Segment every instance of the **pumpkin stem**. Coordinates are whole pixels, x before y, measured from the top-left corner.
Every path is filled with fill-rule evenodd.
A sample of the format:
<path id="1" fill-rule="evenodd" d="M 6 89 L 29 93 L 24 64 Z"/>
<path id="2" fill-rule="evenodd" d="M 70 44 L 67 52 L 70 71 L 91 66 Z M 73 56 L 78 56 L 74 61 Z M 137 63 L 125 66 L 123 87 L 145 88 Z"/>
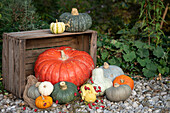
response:
<path id="1" fill-rule="evenodd" d="M 61 50 L 61 58 L 62 60 L 66 60 L 67 58 L 67 57 L 64 52 L 65 51 Z"/>
<path id="2" fill-rule="evenodd" d="M 104 69 L 108 69 L 109 68 L 109 64 L 106 62 L 104 62 L 104 67 L 103 65 Z"/>
<path id="3" fill-rule="evenodd" d="M 58 20 L 56 18 L 56 23 L 58 23 Z"/>
<path id="4" fill-rule="evenodd" d="M 41 82 L 37 82 L 35 85 L 35 87 L 38 87 L 39 86 Z"/>
<path id="5" fill-rule="evenodd" d="M 119 80 L 121 81 L 119 82 L 124 83 L 124 80 L 122 79 Z"/>
<path id="6" fill-rule="evenodd" d="M 60 87 L 62 90 L 66 90 L 67 88 L 67 86 L 65 82 L 63 81 L 61 82 L 60 83 Z"/>
<path id="7" fill-rule="evenodd" d="M 116 84 L 115 82 L 114 87 L 119 87 L 120 86 L 117 82 Z"/>
<path id="8" fill-rule="evenodd" d="M 79 15 L 77 8 L 72 8 L 72 10 L 71 14 L 74 15 Z"/>
<path id="9" fill-rule="evenodd" d="M 43 100 L 45 99 L 43 95 L 41 95 Z"/>

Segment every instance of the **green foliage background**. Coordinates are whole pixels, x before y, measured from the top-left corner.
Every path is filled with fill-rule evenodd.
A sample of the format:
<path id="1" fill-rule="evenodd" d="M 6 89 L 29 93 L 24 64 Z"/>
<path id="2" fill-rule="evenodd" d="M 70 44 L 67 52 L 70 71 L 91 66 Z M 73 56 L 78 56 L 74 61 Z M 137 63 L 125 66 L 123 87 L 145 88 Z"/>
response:
<path id="1" fill-rule="evenodd" d="M 80 13 L 88 13 L 92 17 L 93 23 L 91 29 L 98 31 L 97 54 L 98 55 L 97 62 L 97 66 L 103 65 L 104 62 L 107 62 L 113 65 L 117 65 L 121 67 L 127 74 L 136 75 L 140 74 L 148 78 L 156 76 L 160 73 L 164 76 L 169 75 L 169 43 L 170 39 L 168 37 L 170 28 L 168 24 L 170 16 L 169 11 L 164 20 L 168 22 L 164 24 L 162 31 L 163 31 L 165 35 L 159 35 L 157 31 L 151 32 L 153 35 L 150 46 L 147 43 L 147 35 L 146 29 L 148 26 L 142 21 L 145 16 L 141 16 L 140 20 L 139 17 L 141 14 L 141 4 L 145 4 L 144 1 L 146 0 L 4 0 L 0 2 L 0 44 L 1 54 L 2 56 L 2 34 L 5 32 L 13 32 L 31 30 L 49 28 L 49 24 L 59 18 L 60 15 L 65 12 L 71 12 L 72 7 L 76 7 Z M 158 35 L 160 39 L 158 44 L 155 43 L 156 38 L 153 38 Z M 152 29 L 157 25 L 153 23 L 150 25 Z M 160 8 L 160 12 L 163 13 L 165 7 Z M 167 4 L 168 2 L 164 0 L 163 4 Z M 3 58 L 0 56 L 0 62 Z M 1 62 L 0 63 L 0 68 L 2 67 Z M 160 18 L 157 20 L 160 22 Z"/>

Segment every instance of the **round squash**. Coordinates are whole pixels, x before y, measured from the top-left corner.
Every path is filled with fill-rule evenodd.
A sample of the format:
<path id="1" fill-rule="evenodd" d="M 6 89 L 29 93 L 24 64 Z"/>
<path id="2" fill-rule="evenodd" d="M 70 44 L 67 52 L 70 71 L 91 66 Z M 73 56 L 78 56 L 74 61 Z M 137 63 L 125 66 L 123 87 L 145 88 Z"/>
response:
<path id="1" fill-rule="evenodd" d="M 72 83 L 64 81 L 60 82 L 54 85 L 54 90 L 51 95 L 53 99 L 56 103 L 57 100 L 59 104 L 64 104 L 74 100 L 79 94 L 77 88 L 77 86 Z"/>
<path id="2" fill-rule="evenodd" d="M 91 76 L 92 70 L 93 68 L 94 70 L 94 63 L 92 58 L 89 54 L 84 51 L 80 51 L 73 49 L 72 49 L 69 47 L 59 47 L 57 48 L 52 48 L 47 50 L 41 54 L 39 56 L 35 63 L 35 67 L 34 69 L 36 78 L 40 81 L 42 82 L 45 81 L 49 81 L 53 84 L 55 84 L 61 81 L 65 81 L 70 82 L 76 85 L 76 86 L 80 86 L 86 82 L 89 78 Z"/>
<path id="3" fill-rule="evenodd" d="M 95 83 L 91 84 L 95 87 L 96 87 L 96 92 L 98 93 L 97 96 L 101 96 L 104 95 L 106 89 L 108 89 L 108 88 L 113 86 L 112 81 L 108 78 L 104 77 L 104 73 L 103 69 L 99 68 L 95 68 L 92 72 L 92 81 Z"/>
<path id="4" fill-rule="evenodd" d="M 35 100 L 38 96 L 39 98 L 40 94 L 37 86 L 35 85 L 31 85 L 33 86 L 29 87 L 27 94 L 28 97 L 34 99 Z"/>
<path id="5" fill-rule="evenodd" d="M 66 23 L 64 24 L 69 24 L 69 26 L 66 26 L 66 31 L 76 32 L 80 31 L 84 31 L 88 30 L 91 26 L 92 24 L 92 20 L 90 16 L 86 13 L 78 13 L 78 10 L 76 8 L 72 8 L 72 12 L 71 13 L 67 13 L 67 12 L 62 14 L 59 18 L 60 21 Z"/>
<path id="6" fill-rule="evenodd" d="M 85 85 L 81 86 L 80 91 L 81 89 L 81 93 L 80 93 L 83 101 L 84 100 L 87 102 L 91 102 L 91 103 L 96 101 L 96 97 L 97 93 L 93 87 L 93 85 L 89 84 L 83 84 Z"/>
<path id="7" fill-rule="evenodd" d="M 109 87 L 111 88 L 106 89 L 106 96 L 108 100 L 115 102 L 116 100 L 116 102 L 120 101 L 124 101 L 125 100 L 130 96 L 132 91 L 130 87 L 127 85 L 123 85 L 115 84 L 114 87 Z"/>
<path id="8" fill-rule="evenodd" d="M 106 62 L 104 62 L 104 65 L 99 68 L 102 68 L 104 71 L 104 75 L 105 77 L 110 79 L 111 81 L 112 79 L 112 83 L 114 79 L 118 76 L 124 74 L 123 70 L 119 67 L 115 65 L 110 65 Z"/>
<path id="9" fill-rule="evenodd" d="M 120 85 L 124 85 L 125 84 L 130 86 L 133 91 L 134 86 L 134 82 L 133 79 L 128 76 L 124 75 L 119 75 L 121 76 L 116 77 L 113 82 L 113 87 L 115 83 L 119 84 Z"/>
<path id="10" fill-rule="evenodd" d="M 57 18 L 56 20 L 56 23 L 52 22 L 50 25 L 50 31 L 55 34 L 62 33 L 65 31 L 65 24 L 62 22 L 58 22 Z"/>
<path id="11" fill-rule="evenodd" d="M 41 95 L 46 96 L 50 95 L 52 92 L 54 88 L 54 86 L 50 83 L 52 82 L 44 81 L 43 83 L 42 81 L 38 87 L 38 89 Z"/>
<path id="12" fill-rule="evenodd" d="M 35 104 L 37 107 L 42 109 L 47 108 L 51 106 L 52 106 L 53 102 L 52 98 L 49 96 L 40 96 L 36 98 L 35 103 Z"/>

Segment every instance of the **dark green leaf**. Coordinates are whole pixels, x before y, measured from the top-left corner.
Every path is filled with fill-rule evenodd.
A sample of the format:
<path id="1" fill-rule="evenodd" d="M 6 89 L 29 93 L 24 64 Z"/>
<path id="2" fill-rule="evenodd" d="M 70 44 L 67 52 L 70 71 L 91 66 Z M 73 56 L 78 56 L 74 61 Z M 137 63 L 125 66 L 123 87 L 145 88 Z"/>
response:
<path id="1" fill-rule="evenodd" d="M 155 75 L 155 73 L 145 68 L 143 68 L 142 71 L 145 77 L 150 78 L 150 77 L 154 77 Z"/>
<path id="2" fill-rule="evenodd" d="M 114 57 L 113 58 L 108 60 L 108 62 L 111 66 L 112 65 L 116 64 L 116 61 Z"/>
<path id="3" fill-rule="evenodd" d="M 109 55 L 108 51 L 105 51 L 101 53 L 101 56 L 102 60 L 105 60 L 108 55 Z"/>
<path id="4" fill-rule="evenodd" d="M 154 55 L 158 58 L 160 58 L 164 56 L 164 51 L 162 47 L 157 46 L 157 47 L 158 48 L 154 49 L 153 54 Z"/>
<path id="5" fill-rule="evenodd" d="M 157 66 L 152 62 L 151 63 L 147 63 L 146 68 L 152 71 L 156 71 L 157 70 Z"/>
<path id="6" fill-rule="evenodd" d="M 131 61 L 136 58 L 136 55 L 134 51 L 131 52 L 123 55 L 123 58 L 126 59 L 124 60 L 128 62 Z"/>
<path id="7" fill-rule="evenodd" d="M 102 47 L 102 42 L 101 41 L 97 41 L 97 45 L 98 47 Z"/>
<path id="8" fill-rule="evenodd" d="M 144 44 L 144 43 L 138 40 L 139 41 L 135 41 L 135 46 L 138 48 L 142 48 Z"/>
<path id="9" fill-rule="evenodd" d="M 137 55 L 138 55 L 142 58 L 150 56 L 149 55 L 149 51 L 148 50 L 144 48 L 141 48 L 137 50 Z"/>

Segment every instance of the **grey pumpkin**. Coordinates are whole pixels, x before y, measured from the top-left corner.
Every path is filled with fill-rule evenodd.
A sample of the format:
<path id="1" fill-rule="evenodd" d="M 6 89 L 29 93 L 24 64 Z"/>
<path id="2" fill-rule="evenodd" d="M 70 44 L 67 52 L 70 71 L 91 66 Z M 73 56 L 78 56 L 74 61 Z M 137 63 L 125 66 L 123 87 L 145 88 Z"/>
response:
<path id="1" fill-rule="evenodd" d="M 38 96 L 39 98 L 40 94 L 38 89 L 39 81 L 37 84 L 30 86 L 30 87 L 27 92 L 27 96 L 30 98 L 34 99 L 35 100 Z"/>
<path id="2" fill-rule="evenodd" d="M 65 28 L 66 31 L 76 32 L 80 31 L 84 31 L 88 30 L 91 26 L 92 24 L 92 20 L 90 16 L 86 13 L 78 13 L 78 10 L 76 8 L 72 8 L 72 12 L 70 13 L 67 12 L 62 14 L 59 18 L 59 21 L 64 22 L 66 26 L 66 30 Z"/>
<path id="3" fill-rule="evenodd" d="M 107 89 L 106 90 L 106 95 L 107 99 L 114 102 L 123 101 L 127 99 L 131 94 L 132 90 L 131 89 L 128 85 L 120 85 L 116 83 L 114 86 L 115 87 L 111 87 Z"/>
<path id="4" fill-rule="evenodd" d="M 104 75 L 105 77 L 110 79 L 111 81 L 112 79 L 112 83 L 113 81 L 116 77 L 120 75 L 124 75 L 124 74 L 123 70 L 119 67 L 115 65 L 110 65 L 106 62 L 104 62 L 104 65 L 99 67 L 100 69 L 101 67 L 104 71 Z"/>

